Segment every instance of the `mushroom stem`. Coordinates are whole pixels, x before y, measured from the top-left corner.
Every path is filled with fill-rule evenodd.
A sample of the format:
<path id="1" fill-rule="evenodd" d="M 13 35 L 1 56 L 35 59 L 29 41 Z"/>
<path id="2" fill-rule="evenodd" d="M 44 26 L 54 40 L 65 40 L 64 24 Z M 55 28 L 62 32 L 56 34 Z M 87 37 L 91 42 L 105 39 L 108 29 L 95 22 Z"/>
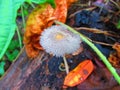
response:
<path id="1" fill-rule="evenodd" d="M 67 75 L 69 72 L 69 67 L 65 56 L 63 56 L 64 64 L 65 64 L 65 68 Z"/>

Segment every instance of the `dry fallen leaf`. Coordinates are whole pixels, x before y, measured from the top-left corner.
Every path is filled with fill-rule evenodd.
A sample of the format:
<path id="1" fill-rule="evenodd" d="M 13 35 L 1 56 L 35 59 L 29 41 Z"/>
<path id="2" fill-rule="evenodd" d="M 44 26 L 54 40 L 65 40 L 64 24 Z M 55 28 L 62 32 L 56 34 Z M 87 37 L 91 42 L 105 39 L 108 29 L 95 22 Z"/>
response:
<path id="1" fill-rule="evenodd" d="M 113 49 L 117 50 L 116 51 L 116 52 L 110 54 L 109 58 L 108 58 L 110 62 L 111 62 L 114 67 L 119 68 L 120 68 L 120 43 L 116 43 L 113 45 Z"/>
<path id="2" fill-rule="evenodd" d="M 67 0 L 67 5 L 68 7 L 73 3 L 77 1 L 78 0 Z"/>
<path id="3" fill-rule="evenodd" d="M 66 77 L 65 76 L 64 84 L 63 88 L 67 88 L 67 86 L 72 87 L 73 87 L 81 83 L 85 80 L 86 80 L 89 75 L 90 75 L 94 68 L 94 66 L 91 60 L 86 60 L 82 62 L 81 62 L 78 66 L 68 73 Z"/>
<path id="4" fill-rule="evenodd" d="M 43 49 L 39 44 L 39 40 L 41 32 L 46 28 L 52 25 L 55 19 L 56 20 L 57 20 L 61 22 L 65 23 L 67 15 L 67 11 L 68 5 L 69 5 L 75 1 L 77 0 L 55 0 L 56 4 L 56 8 L 54 10 L 51 6 L 51 5 L 48 4 L 40 5 L 33 10 L 33 11 L 28 17 L 26 24 L 26 31 L 24 35 L 24 42 L 23 40 L 27 54 L 30 58 L 36 57 L 38 55 L 39 51 L 39 50 L 43 50 Z"/>

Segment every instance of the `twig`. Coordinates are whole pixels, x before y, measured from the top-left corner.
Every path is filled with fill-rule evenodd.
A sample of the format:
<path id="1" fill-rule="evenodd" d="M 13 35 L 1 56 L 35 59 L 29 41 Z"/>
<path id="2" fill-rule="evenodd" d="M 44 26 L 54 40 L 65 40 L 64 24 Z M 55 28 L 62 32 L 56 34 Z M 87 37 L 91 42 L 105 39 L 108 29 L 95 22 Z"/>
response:
<path id="1" fill-rule="evenodd" d="M 78 3 L 80 4 L 74 4 L 72 5 L 83 7 L 88 6 L 88 4 L 82 4 Z"/>
<path id="2" fill-rule="evenodd" d="M 106 46 L 111 46 L 112 48 L 113 44 L 110 44 L 102 42 L 92 40 L 90 41 L 98 44 L 100 44 Z"/>
<path id="3" fill-rule="evenodd" d="M 114 1 L 112 0 L 108 0 L 111 1 L 114 5 L 115 3 L 116 7 L 120 10 L 120 6 Z"/>
<path id="4" fill-rule="evenodd" d="M 68 18 L 72 18 L 74 16 L 76 16 L 74 15 L 82 11 L 83 9 L 82 9 L 78 11 L 77 11 L 69 16 Z M 96 8 L 97 7 L 88 7 L 90 8 L 86 8 L 83 10 L 92 10 Z"/>
<path id="5" fill-rule="evenodd" d="M 93 28 L 81 27 L 77 28 L 75 28 L 73 29 L 80 30 L 84 30 L 89 31 L 95 33 L 103 34 L 114 37 L 120 38 L 120 36 L 112 34 L 111 34 L 107 31 L 105 31 Z"/>

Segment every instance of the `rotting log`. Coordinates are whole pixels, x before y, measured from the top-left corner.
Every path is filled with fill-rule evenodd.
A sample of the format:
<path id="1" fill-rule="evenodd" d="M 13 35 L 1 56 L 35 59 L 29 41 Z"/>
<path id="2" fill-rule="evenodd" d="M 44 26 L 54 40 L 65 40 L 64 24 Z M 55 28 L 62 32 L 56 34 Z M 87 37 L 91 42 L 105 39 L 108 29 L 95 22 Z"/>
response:
<path id="1" fill-rule="evenodd" d="M 44 52 L 40 52 L 39 56 L 37 58 L 33 59 L 34 60 L 28 58 L 25 52 L 25 50 L 23 50 L 22 53 L 16 61 L 12 63 L 12 64 L 5 74 L 0 81 L 0 90 L 36 90 L 36 89 L 32 89 L 32 87 L 34 88 L 34 86 L 31 85 L 26 88 L 27 87 L 23 87 L 26 86 L 28 83 L 26 81 L 35 70 L 39 70 L 38 69 L 40 66 L 42 61 L 41 60 L 44 55 Z M 32 80 L 31 84 L 32 82 L 35 83 L 33 78 L 33 82 Z M 31 89 L 29 89 L 30 87 Z"/>
<path id="2" fill-rule="evenodd" d="M 50 60 L 50 56 L 44 52 L 40 52 L 39 56 L 33 59 L 32 60 L 28 58 L 25 52 L 25 50 L 23 50 L 23 51 L 17 60 L 13 63 L 12 64 L 3 77 L 1 78 L 0 83 L 0 90 L 62 90 L 62 85 L 64 80 L 65 74 L 65 72 L 61 72 L 57 74 L 51 74 L 48 69 L 48 63 L 47 65 L 49 58 Z M 120 90 L 120 87 L 114 79 L 113 77 L 108 70 L 104 67 L 100 68 L 102 67 L 94 66 L 96 67 L 92 74 L 82 83 L 79 85 L 73 88 L 68 88 L 68 90 L 103 90 Z M 117 69 L 119 73 L 120 75 L 120 69 Z"/>

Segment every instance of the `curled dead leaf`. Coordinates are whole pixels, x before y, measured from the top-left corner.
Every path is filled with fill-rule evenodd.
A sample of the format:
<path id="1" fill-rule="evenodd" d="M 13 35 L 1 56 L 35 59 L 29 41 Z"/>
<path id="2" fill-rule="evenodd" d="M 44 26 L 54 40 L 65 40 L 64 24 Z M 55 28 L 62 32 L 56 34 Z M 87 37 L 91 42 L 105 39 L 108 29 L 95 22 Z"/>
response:
<path id="1" fill-rule="evenodd" d="M 116 43 L 113 45 L 113 49 L 115 49 L 117 53 L 117 55 L 120 59 L 120 43 Z"/>
<path id="2" fill-rule="evenodd" d="M 67 88 L 67 86 L 72 87 L 73 87 L 81 83 L 87 79 L 87 78 L 92 72 L 94 68 L 94 66 L 91 60 L 86 60 L 82 62 L 78 65 L 78 66 L 68 73 L 66 77 L 65 76 L 64 84 L 63 88 Z"/>
<path id="3" fill-rule="evenodd" d="M 116 52 L 111 53 L 108 59 L 109 59 L 110 63 L 112 63 L 113 66 L 117 68 L 120 68 L 120 43 L 115 43 L 112 48 L 116 50 Z"/>
<path id="4" fill-rule="evenodd" d="M 68 7 L 73 3 L 77 1 L 78 0 L 67 0 L 67 5 Z"/>
<path id="5" fill-rule="evenodd" d="M 51 23 L 47 21 L 52 17 L 52 13 L 50 13 L 54 11 L 53 10 L 55 9 L 51 8 L 52 7 L 48 4 L 44 4 L 46 5 L 41 5 L 35 8 L 35 9 L 29 16 L 26 23 L 26 31 L 24 35 L 24 42 L 26 51 L 28 56 L 31 57 L 36 57 L 34 56 L 38 55 L 39 51 L 40 48 L 42 51 L 42 47 L 39 45 L 38 41 L 39 43 L 39 38 L 40 34 L 43 30 L 43 29 L 48 27 L 48 25 L 49 27 Z"/>
<path id="6" fill-rule="evenodd" d="M 39 39 L 42 31 L 46 28 L 52 25 L 55 19 L 56 20 L 57 20 L 61 22 L 65 23 L 67 15 L 67 11 L 68 5 L 69 5 L 73 2 L 77 0 L 55 0 L 56 4 L 56 8 L 54 9 L 52 8 L 50 4 L 39 5 L 39 6 L 34 9 L 32 13 L 28 16 L 28 18 L 26 22 L 26 31 L 24 35 L 24 41 L 23 41 L 25 46 L 26 52 L 29 57 L 32 58 L 37 56 L 39 52 L 39 50 L 43 50 L 43 49 L 39 44 Z"/>

